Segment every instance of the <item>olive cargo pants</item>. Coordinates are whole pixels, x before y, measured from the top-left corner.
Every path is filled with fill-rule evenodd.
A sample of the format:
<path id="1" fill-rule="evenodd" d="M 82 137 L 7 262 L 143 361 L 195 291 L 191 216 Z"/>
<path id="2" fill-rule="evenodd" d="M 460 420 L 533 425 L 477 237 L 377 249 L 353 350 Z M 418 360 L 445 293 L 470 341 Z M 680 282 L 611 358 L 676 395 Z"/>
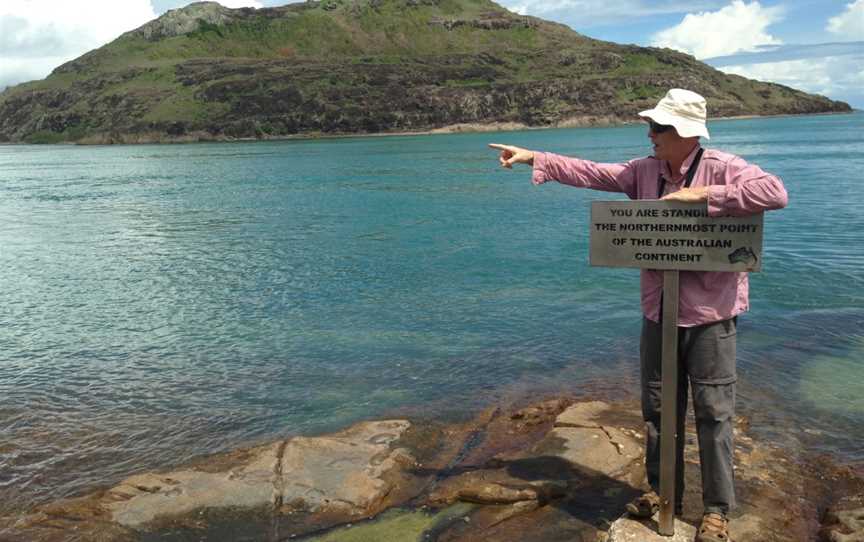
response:
<path id="1" fill-rule="evenodd" d="M 733 460 L 733 422 L 735 402 L 736 362 L 736 318 L 690 328 L 678 327 L 679 370 L 677 392 L 677 435 L 675 504 L 678 509 L 683 498 L 684 488 L 684 428 L 688 396 L 688 382 L 692 393 L 699 448 L 704 511 L 726 514 L 735 506 Z M 646 422 L 646 466 L 648 481 L 652 488 L 659 493 L 662 369 L 662 324 L 644 318 L 640 346 L 642 407 L 643 417 Z"/>

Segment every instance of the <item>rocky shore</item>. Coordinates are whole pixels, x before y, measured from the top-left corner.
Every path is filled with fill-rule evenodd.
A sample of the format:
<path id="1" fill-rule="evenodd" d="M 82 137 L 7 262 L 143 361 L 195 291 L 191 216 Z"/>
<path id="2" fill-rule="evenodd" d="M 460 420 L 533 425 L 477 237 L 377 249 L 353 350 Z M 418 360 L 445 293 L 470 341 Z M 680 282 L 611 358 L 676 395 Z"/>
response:
<path id="1" fill-rule="evenodd" d="M 289 135 L 274 135 L 258 134 L 257 136 L 239 137 L 230 136 L 223 133 L 215 134 L 204 131 L 198 131 L 177 135 L 158 132 L 145 132 L 133 134 L 103 134 L 91 135 L 74 142 L 56 142 L 61 145 L 128 145 L 214 143 L 265 141 L 340 139 L 347 138 L 422 136 L 440 134 L 489 133 L 567 128 L 588 128 L 624 126 L 644 123 L 641 119 L 630 117 L 608 115 L 571 117 L 547 126 L 537 126 L 516 122 L 479 122 L 451 124 L 437 128 L 410 131 L 400 130 L 385 131 L 373 133 L 329 133 L 317 132 Z M 710 120 L 713 122 L 727 120 L 738 120 L 760 118 L 776 118 L 798 116 L 852 114 L 852 111 L 764 115 L 719 116 Z M 22 142 L 12 143 L 0 141 L 0 146 L 26 144 Z"/>
<path id="2" fill-rule="evenodd" d="M 170 472 L 149 472 L 132 476 L 112 487 L 45 505 L 24 515 L 0 519 L 0 541 L 242 541 L 310 540 L 333 542 L 376 541 L 519 541 L 523 542 L 691 540 L 701 514 L 698 455 L 691 423 L 687 435 L 685 513 L 677 519 L 675 538 L 658 537 L 656 518 L 640 522 L 622 516 L 623 505 L 644 489 L 641 417 L 636 404 L 557 398 L 513 410 L 489 409 L 469 422 L 455 424 L 403 419 L 362 422 L 335 434 L 291 438 L 205 458 Z M 739 503 L 730 528 L 736 542 L 807 541 L 864 542 L 864 476 L 823 458 L 801 457 L 749 437 L 746 419 L 736 419 L 736 471 Z"/>

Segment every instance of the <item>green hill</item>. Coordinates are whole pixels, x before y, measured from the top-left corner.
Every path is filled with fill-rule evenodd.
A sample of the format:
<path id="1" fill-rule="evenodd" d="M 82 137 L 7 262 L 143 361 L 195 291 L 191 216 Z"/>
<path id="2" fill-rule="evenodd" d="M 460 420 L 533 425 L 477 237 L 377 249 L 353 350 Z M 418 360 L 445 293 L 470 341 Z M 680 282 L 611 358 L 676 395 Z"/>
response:
<path id="1" fill-rule="evenodd" d="M 229 9 L 212 2 L 197 3 L 169 13 L 62 66 L 45 79 L 12 87 L 0 94 L 0 142 L 124 142 L 221 139 L 427 130 L 459 124 L 517 123 L 535 127 L 634 119 L 635 112 L 653 105 L 669 87 L 686 87 L 707 96 L 711 116 L 759 115 L 850 111 L 849 105 L 774 84 L 758 82 L 720 72 L 684 54 L 669 50 L 621 45 L 587 38 L 560 24 L 514 14 L 488 0 L 327 0 L 263 9 Z"/>

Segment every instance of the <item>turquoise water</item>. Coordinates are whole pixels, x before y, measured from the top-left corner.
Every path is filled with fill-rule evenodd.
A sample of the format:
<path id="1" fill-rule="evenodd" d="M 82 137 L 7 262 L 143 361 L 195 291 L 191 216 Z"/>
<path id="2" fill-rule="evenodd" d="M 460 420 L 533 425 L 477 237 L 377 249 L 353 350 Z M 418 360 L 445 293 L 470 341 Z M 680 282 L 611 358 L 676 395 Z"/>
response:
<path id="1" fill-rule="evenodd" d="M 588 201 L 618 196 L 550 184 L 532 187 L 527 170 L 502 171 L 485 143 L 499 141 L 606 161 L 619 161 L 651 152 L 643 126 L 499 133 L 218 144 L 100 147 L 0 146 L 0 436 L 0 512 L 113 482 L 141 469 L 174 465 L 192 457 L 283 435 L 327 431 L 362 418 L 387 415 L 459 415 L 495 402 L 561 391 L 633 397 L 637 388 L 638 271 L 587 266 Z M 829 452 L 847 461 L 864 462 L 864 194 L 864 114 L 713 122 L 710 145 L 738 154 L 783 177 L 790 194 L 789 208 L 767 215 L 764 272 L 752 275 L 752 312 L 740 321 L 740 408 L 752 417 L 754 430 L 801 452 Z"/>

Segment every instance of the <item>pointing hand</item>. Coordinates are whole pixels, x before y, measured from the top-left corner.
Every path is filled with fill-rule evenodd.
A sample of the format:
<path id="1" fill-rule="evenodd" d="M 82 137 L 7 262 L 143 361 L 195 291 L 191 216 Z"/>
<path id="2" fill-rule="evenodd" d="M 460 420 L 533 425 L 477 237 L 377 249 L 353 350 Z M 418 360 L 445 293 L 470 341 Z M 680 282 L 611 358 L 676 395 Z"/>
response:
<path id="1" fill-rule="evenodd" d="M 501 151 L 499 161 L 503 167 L 512 168 L 512 164 L 521 163 L 533 166 L 534 156 L 534 152 L 529 150 L 514 146 L 498 144 L 489 144 L 489 147 Z"/>

